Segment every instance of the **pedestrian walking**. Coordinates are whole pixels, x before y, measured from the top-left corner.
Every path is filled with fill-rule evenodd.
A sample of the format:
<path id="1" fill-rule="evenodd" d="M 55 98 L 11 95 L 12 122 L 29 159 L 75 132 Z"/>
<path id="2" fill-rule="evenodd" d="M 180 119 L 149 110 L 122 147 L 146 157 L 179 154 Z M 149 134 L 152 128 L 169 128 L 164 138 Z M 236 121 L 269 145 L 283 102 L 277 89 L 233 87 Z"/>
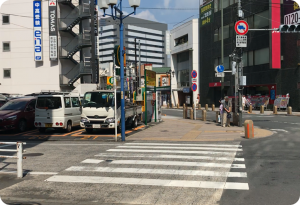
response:
<path id="1" fill-rule="evenodd" d="M 232 104 L 229 100 L 228 96 L 226 96 L 225 99 L 223 106 L 223 121 L 222 127 L 226 127 L 224 126 L 230 127 L 230 123 L 231 115 Z"/>
<path id="2" fill-rule="evenodd" d="M 222 99 L 219 100 L 220 105 L 219 109 L 220 123 L 222 127 L 223 124 L 223 103 L 224 103 Z"/>
<path id="3" fill-rule="evenodd" d="M 246 98 L 245 95 L 243 95 L 242 100 L 242 110 L 245 111 Z"/>

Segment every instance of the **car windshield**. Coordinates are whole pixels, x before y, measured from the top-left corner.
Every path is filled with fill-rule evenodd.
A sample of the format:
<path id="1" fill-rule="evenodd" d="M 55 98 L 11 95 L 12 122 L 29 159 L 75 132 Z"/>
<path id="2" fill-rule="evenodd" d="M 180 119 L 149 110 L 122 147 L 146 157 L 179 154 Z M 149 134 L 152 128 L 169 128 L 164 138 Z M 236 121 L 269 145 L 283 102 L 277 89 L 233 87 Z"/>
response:
<path id="1" fill-rule="evenodd" d="M 0 108 L 0 110 L 23 110 L 28 102 L 29 101 L 24 101 L 17 100 L 13 101 L 9 101 Z"/>
<path id="2" fill-rule="evenodd" d="M 114 106 L 114 93 L 108 92 L 88 92 L 90 93 L 86 93 L 83 100 L 83 107 L 97 107 L 95 108 L 102 107 L 109 107 Z"/>
<path id="3" fill-rule="evenodd" d="M 57 109 L 62 108 L 61 97 L 38 97 L 37 102 L 36 108 L 41 109 Z"/>

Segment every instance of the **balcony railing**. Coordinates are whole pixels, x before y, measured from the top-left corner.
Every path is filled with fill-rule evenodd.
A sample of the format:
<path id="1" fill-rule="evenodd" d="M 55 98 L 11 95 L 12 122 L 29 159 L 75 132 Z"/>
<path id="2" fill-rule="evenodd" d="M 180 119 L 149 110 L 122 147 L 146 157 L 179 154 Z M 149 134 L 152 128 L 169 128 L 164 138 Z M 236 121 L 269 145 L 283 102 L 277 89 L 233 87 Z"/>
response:
<path id="1" fill-rule="evenodd" d="M 90 61 L 84 61 L 86 62 L 81 62 L 73 68 L 67 73 L 65 74 L 61 74 L 60 77 L 60 84 L 63 85 L 71 85 L 77 81 L 80 77 L 86 75 L 90 75 L 92 74 L 92 70 Z"/>

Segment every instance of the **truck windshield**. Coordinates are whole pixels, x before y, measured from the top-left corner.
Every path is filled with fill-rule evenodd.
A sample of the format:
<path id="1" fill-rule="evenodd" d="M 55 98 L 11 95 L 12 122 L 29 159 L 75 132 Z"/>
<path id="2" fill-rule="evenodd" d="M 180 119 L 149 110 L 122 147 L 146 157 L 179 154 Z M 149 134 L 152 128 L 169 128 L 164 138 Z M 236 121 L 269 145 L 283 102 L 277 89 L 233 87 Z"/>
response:
<path id="1" fill-rule="evenodd" d="M 41 109 L 57 109 L 62 108 L 61 97 L 38 97 L 37 102 L 36 108 Z"/>
<path id="2" fill-rule="evenodd" d="M 109 107 L 114 106 L 114 93 L 108 92 L 89 92 L 85 94 L 83 101 L 83 107 Z"/>

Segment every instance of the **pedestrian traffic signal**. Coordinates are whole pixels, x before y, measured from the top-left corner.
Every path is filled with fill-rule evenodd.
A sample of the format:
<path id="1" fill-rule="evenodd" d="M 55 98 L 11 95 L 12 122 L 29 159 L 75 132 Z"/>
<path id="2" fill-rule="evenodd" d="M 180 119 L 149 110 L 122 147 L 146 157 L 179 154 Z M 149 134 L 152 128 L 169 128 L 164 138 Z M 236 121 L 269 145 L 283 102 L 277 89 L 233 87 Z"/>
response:
<path id="1" fill-rule="evenodd" d="M 280 25 L 279 30 L 280 33 L 300 33 L 300 25 L 296 25 L 292 24 L 294 25 L 284 24 L 286 25 Z"/>

